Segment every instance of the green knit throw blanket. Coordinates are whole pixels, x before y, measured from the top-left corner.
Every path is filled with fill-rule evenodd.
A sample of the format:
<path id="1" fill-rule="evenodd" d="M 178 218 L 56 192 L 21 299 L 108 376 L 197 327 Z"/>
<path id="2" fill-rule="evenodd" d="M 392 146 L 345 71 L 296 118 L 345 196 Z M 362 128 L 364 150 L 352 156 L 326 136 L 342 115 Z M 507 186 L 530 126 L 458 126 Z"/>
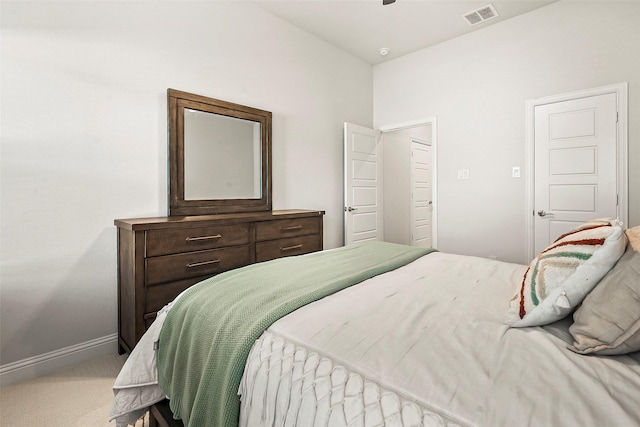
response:
<path id="1" fill-rule="evenodd" d="M 157 364 L 160 385 L 170 399 L 170 407 L 175 417 L 181 419 L 186 427 L 229 427 L 238 425 L 240 400 L 237 394 L 247 357 L 253 344 L 271 324 L 300 307 L 379 274 L 393 270 L 434 250 L 381 242 L 368 242 L 331 250 L 255 264 L 220 274 L 191 287 L 174 305 L 168 314 L 160 334 Z"/>

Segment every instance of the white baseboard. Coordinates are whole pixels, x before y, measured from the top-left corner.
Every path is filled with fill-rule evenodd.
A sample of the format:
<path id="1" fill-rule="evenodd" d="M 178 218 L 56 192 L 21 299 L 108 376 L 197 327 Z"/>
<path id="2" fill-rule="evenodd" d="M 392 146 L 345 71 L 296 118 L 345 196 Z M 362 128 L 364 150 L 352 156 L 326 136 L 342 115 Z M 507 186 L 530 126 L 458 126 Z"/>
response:
<path id="1" fill-rule="evenodd" d="M 113 334 L 106 336 L 25 359 L 0 366 L 0 386 L 8 385 L 32 379 L 99 357 L 117 352 L 117 334 Z"/>

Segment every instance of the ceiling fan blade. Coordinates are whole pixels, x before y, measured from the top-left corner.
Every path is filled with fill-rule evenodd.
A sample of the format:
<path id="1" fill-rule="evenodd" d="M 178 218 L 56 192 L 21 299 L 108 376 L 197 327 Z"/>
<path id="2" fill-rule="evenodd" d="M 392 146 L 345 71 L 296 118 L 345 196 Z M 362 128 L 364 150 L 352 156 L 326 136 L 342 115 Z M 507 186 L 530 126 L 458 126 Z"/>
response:
<path id="1" fill-rule="evenodd" d="M 383 5 L 386 5 L 394 3 L 397 0 L 383 0 Z"/>

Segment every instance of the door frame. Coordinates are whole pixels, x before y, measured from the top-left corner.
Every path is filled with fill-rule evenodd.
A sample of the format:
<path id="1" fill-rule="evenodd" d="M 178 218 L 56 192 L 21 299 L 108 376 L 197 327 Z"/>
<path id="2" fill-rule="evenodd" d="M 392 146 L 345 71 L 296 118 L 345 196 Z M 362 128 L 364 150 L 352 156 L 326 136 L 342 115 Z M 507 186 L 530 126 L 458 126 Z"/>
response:
<path id="1" fill-rule="evenodd" d="M 384 146 L 384 134 L 388 132 L 396 131 L 420 126 L 431 125 L 431 136 L 432 158 L 432 198 L 433 202 L 432 207 L 432 246 L 435 250 L 437 247 L 438 236 L 437 229 L 438 219 L 437 211 L 438 207 L 437 198 L 437 140 L 437 116 L 428 117 L 404 122 L 394 123 L 387 125 L 376 126 L 375 128 L 381 131 L 382 135 L 382 143 Z"/>
<path id="2" fill-rule="evenodd" d="M 618 115 L 617 128 L 617 171 L 618 217 L 626 227 L 628 219 L 628 81 L 610 85 L 528 100 L 526 102 L 526 142 L 525 163 L 528 167 L 525 176 L 526 214 L 527 236 L 526 242 L 527 259 L 532 259 L 535 255 L 535 221 L 535 179 L 534 175 L 535 125 L 535 107 L 542 105 L 613 93 L 616 93 Z"/>

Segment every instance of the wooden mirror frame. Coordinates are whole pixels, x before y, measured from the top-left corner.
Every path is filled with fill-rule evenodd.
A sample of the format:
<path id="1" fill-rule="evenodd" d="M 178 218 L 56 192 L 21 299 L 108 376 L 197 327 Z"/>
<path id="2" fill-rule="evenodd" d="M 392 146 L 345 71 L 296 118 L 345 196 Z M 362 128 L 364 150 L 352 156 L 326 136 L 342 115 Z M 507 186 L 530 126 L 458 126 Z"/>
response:
<path id="1" fill-rule="evenodd" d="M 172 89 L 167 89 L 168 113 L 169 157 L 169 216 L 202 215 L 225 213 L 268 211 L 272 210 L 271 193 L 271 136 L 272 116 L 271 112 Z M 261 197 L 248 199 L 211 199 L 185 200 L 184 147 L 184 108 L 189 108 L 230 117 L 252 121 L 261 123 Z"/>

